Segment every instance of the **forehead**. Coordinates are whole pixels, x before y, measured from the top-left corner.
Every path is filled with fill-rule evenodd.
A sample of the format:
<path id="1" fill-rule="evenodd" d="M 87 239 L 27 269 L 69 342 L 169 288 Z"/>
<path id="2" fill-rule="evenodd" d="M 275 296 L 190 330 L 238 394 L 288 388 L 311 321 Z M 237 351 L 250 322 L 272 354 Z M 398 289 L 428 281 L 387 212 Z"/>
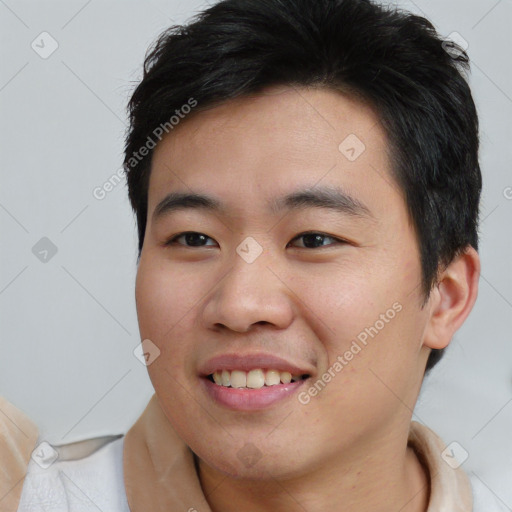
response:
<path id="1" fill-rule="evenodd" d="M 253 207 L 260 203 L 263 208 L 271 198 L 285 195 L 295 190 L 320 186 L 332 186 L 342 189 L 363 203 L 373 203 L 376 207 L 385 209 L 390 201 L 402 201 L 401 193 L 391 176 L 387 140 L 376 113 L 370 106 L 336 91 L 323 88 L 314 89 L 283 87 L 274 87 L 254 96 L 238 98 L 211 109 L 197 112 L 186 118 L 158 143 L 153 156 L 149 192 L 149 215 L 170 190 L 202 192 L 218 198 L 234 208 L 239 208 L 249 200 Z"/>

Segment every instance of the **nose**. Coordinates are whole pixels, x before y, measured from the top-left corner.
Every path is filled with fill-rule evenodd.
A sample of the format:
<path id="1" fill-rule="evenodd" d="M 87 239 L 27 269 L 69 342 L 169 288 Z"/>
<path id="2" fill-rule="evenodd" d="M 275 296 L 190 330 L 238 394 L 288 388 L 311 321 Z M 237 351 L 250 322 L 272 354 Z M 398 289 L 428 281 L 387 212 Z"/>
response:
<path id="1" fill-rule="evenodd" d="M 292 323 L 294 314 L 293 303 L 293 292 L 288 288 L 275 265 L 268 265 L 268 259 L 262 255 L 255 262 L 249 263 L 237 255 L 233 260 L 232 265 L 223 278 L 219 278 L 219 283 L 208 298 L 203 311 L 203 317 L 206 327 L 213 329 L 227 329 L 238 332 L 248 332 L 254 324 L 269 324 L 279 329 L 285 329 Z"/>

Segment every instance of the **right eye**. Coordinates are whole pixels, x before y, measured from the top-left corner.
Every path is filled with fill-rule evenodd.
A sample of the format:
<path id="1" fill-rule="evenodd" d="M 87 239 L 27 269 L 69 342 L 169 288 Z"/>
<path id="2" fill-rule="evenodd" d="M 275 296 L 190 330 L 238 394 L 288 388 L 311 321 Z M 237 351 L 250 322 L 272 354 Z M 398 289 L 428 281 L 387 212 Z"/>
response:
<path id="1" fill-rule="evenodd" d="M 186 247 L 205 247 L 210 245 L 203 243 L 208 239 L 213 241 L 213 239 L 202 233 L 196 232 L 184 232 L 170 238 L 170 239 L 165 242 L 165 246 L 179 245 L 183 245 Z M 181 239 L 184 240 L 184 243 L 178 241 Z"/>

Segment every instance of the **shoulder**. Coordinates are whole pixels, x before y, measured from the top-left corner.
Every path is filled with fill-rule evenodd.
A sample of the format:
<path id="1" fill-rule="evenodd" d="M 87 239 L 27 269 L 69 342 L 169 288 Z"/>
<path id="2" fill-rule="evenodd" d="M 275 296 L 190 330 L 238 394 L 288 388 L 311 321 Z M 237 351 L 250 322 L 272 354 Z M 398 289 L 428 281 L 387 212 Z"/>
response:
<path id="1" fill-rule="evenodd" d="M 455 448 L 451 444 L 447 446 L 437 434 L 425 425 L 412 421 L 409 436 L 409 443 L 414 449 L 431 476 L 430 502 L 428 511 L 447 510 L 472 510 L 472 512 L 510 512 L 510 508 L 473 472 L 463 470 L 462 463 L 457 463 L 458 455 Z"/>
<path id="2" fill-rule="evenodd" d="M 473 494 L 473 512 L 510 512 L 510 509 L 479 479 L 474 473 L 469 475 Z"/>
<path id="3" fill-rule="evenodd" d="M 53 446 L 45 442 L 38 444 L 31 457 L 24 482 L 18 512 L 42 512 L 48 510 L 55 512 L 67 512 L 75 509 L 83 512 L 105 510 L 116 512 L 129 512 L 125 491 L 123 476 L 123 457 L 124 435 L 96 438 L 61 446 Z"/>

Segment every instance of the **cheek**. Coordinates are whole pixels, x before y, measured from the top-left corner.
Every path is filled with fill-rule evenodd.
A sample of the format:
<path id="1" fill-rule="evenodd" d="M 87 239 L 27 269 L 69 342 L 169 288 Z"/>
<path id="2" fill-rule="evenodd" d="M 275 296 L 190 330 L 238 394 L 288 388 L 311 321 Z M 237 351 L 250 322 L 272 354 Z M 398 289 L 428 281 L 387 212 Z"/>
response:
<path id="1" fill-rule="evenodd" d="M 154 338 L 161 341 L 170 337 L 173 330 L 186 316 L 200 297 L 199 281 L 187 272 L 183 272 L 179 267 L 166 262 L 161 262 L 149 256 L 140 262 L 137 274 L 135 291 L 138 317 L 142 337 Z"/>
<path id="2" fill-rule="evenodd" d="M 291 286 L 303 305 L 302 315 L 308 316 L 310 325 L 316 325 L 316 335 L 333 358 L 349 349 L 351 341 L 367 327 L 373 325 L 381 313 L 385 313 L 399 296 L 389 293 L 391 279 L 374 265 L 361 265 L 355 260 L 347 260 L 339 265 L 326 265 L 308 269 L 307 273 L 296 273 Z"/>
<path id="3" fill-rule="evenodd" d="M 315 417 L 321 417 L 324 424 L 323 428 L 326 445 L 339 446 L 346 441 L 339 439 L 340 425 L 346 439 L 355 439 L 367 432 L 381 427 L 383 423 L 392 422 L 408 408 L 412 411 L 416 398 L 416 390 L 418 382 L 416 339 L 420 336 L 421 327 L 414 322 L 414 315 L 404 308 L 383 325 L 374 318 L 354 326 L 354 318 L 350 319 L 351 325 L 350 329 L 342 323 L 345 317 L 341 317 L 337 331 L 339 335 L 332 337 L 328 355 L 329 363 L 328 368 L 318 378 L 329 382 L 324 386 L 316 382 L 306 390 L 311 400 L 309 405 L 305 406 L 305 411 Z M 353 331 L 345 336 L 344 329 Z M 347 311 L 346 319 L 351 318 Z"/>
<path id="4" fill-rule="evenodd" d="M 159 353 L 158 357 L 147 367 L 148 373 L 154 388 L 163 403 L 172 410 L 185 411 L 189 405 L 183 394 L 175 391 L 181 388 L 187 367 L 184 363 L 187 357 L 187 344 L 182 341 L 186 339 L 185 324 L 186 326 L 188 305 L 183 295 L 191 292 L 179 274 L 164 266 L 159 262 L 146 257 L 141 259 L 137 273 L 135 291 L 140 335 L 142 340 L 148 339 L 158 347 Z"/>
<path id="5" fill-rule="evenodd" d="M 189 317 L 186 312 L 191 310 L 186 295 L 193 295 L 193 291 L 188 287 L 183 277 L 167 268 L 163 268 L 159 263 L 151 264 L 148 258 L 140 262 L 137 274 L 135 290 L 138 320 L 141 340 L 149 340 L 157 346 L 160 354 L 147 368 L 150 377 L 156 389 L 163 387 L 169 387 L 169 382 L 164 382 L 171 378 L 181 378 L 185 369 L 184 361 L 186 357 L 187 344 L 179 341 L 186 339 L 184 328 Z"/>
<path id="6" fill-rule="evenodd" d="M 154 340 L 160 340 L 163 334 L 172 324 L 172 318 L 169 318 L 166 313 L 174 311 L 172 290 L 166 282 L 165 275 L 152 268 L 143 264 L 139 266 L 137 274 L 135 292 L 139 326 L 142 338 L 148 338 Z"/>
<path id="7" fill-rule="evenodd" d="M 419 276 L 419 269 L 415 267 L 415 280 L 401 270 L 401 266 L 391 264 L 383 258 L 380 266 L 376 264 L 364 268 L 354 265 L 350 268 L 339 268 L 337 272 L 329 272 L 329 276 L 311 275 L 301 280 L 295 280 L 295 286 L 301 289 L 301 296 L 306 298 L 306 303 L 315 313 L 315 321 L 319 328 L 317 334 L 326 352 L 328 364 L 319 371 L 325 373 L 330 369 L 333 384 L 328 384 L 331 392 L 321 393 L 327 409 L 345 409 L 354 414 L 365 404 L 374 404 L 379 396 L 380 403 L 389 405 L 388 400 L 396 400 L 381 380 L 401 396 L 403 391 L 409 387 L 417 372 L 416 363 L 425 324 L 425 314 L 416 305 L 416 295 L 411 292 L 411 285 Z"/>

